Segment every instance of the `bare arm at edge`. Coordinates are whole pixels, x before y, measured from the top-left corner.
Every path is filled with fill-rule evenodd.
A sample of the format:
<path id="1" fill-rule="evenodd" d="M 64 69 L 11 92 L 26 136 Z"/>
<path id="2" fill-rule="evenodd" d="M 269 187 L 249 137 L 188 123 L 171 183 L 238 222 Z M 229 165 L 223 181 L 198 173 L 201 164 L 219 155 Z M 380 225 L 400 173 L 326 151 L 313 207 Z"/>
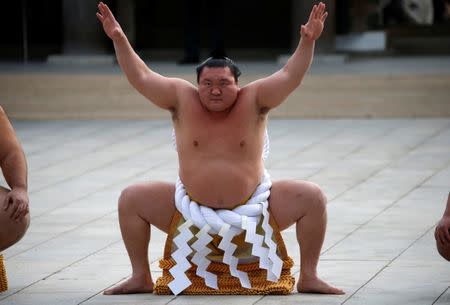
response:
<path id="1" fill-rule="evenodd" d="M 5 198 L 5 202 L 0 203 L 1 208 L 7 210 L 11 208 L 12 210 L 10 214 L 11 218 L 17 220 L 28 213 L 28 208 L 29 200 L 28 196 L 27 169 L 27 165 L 25 155 L 21 145 L 7 116 L 2 107 L 0 107 L 0 166 L 6 181 L 11 190 Z"/>

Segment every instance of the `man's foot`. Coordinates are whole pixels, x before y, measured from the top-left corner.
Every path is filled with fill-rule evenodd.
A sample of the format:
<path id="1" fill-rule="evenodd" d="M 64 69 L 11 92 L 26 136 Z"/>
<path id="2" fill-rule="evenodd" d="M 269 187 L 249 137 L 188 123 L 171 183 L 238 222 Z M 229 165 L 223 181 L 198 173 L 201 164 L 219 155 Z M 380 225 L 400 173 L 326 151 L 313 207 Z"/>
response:
<path id="1" fill-rule="evenodd" d="M 132 277 L 125 281 L 111 288 L 104 291 L 103 294 L 105 295 L 126 294 L 145 293 L 149 293 L 153 292 L 153 283 L 151 280 Z"/>
<path id="2" fill-rule="evenodd" d="M 331 294 L 335 294 L 340 295 L 345 293 L 344 291 L 340 289 L 330 285 L 318 278 L 317 277 L 313 278 L 308 278 L 300 277 L 298 285 L 297 283 L 297 288 L 298 292 L 305 293 L 310 293 Z"/>

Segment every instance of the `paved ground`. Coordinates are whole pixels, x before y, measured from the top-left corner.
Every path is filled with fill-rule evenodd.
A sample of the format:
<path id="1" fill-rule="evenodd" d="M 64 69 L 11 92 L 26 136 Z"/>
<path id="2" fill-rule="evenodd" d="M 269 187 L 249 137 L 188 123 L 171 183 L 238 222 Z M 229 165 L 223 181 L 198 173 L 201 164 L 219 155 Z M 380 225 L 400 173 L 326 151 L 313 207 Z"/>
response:
<path id="1" fill-rule="evenodd" d="M 153 179 L 175 181 L 178 160 L 170 142 L 171 127 L 168 121 L 14 121 L 14 126 L 25 148 L 28 160 L 32 221 L 29 231 L 22 241 L 4 252 L 10 287 L 7 292 L 0 294 L 0 304 L 47 304 L 231 304 L 404 304 L 450 304 L 450 264 L 438 255 L 434 245 L 433 228 L 442 214 L 449 190 L 450 172 L 450 119 L 339 120 L 270 120 L 271 152 L 267 165 L 274 179 L 281 178 L 306 179 L 321 184 L 329 199 L 329 226 L 319 266 L 319 273 L 327 280 L 346 290 L 344 296 L 326 296 L 294 293 L 288 296 L 167 297 L 151 295 L 103 296 L 100 292 L 130 275 L 130 267 L 118 227 L 116 202 L 121 190 L 131 183 Z M 165 235 L 155 229 L 151 239 L 150 255 L 154 279 L 159 275 L 157 260 L 161 256 Z M 298 264 L 299 255 L 294 226 L 283 233 L 290 254 Z"/>

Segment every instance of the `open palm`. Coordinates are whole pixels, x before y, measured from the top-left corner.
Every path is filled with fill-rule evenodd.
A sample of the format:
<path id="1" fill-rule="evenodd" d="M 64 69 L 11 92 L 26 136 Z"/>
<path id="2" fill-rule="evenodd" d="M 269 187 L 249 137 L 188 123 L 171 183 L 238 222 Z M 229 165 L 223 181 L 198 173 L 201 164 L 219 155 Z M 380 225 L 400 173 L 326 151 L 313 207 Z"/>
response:
<path id="1" fill-rule="evenodd" d="M 308 22 L 304 25 L 301 26 L 301 36 L 311 40 L 315 40 L 319 38 L 323 30 L 325 20 L 328 14 L 325 10 L 325 4 L 320 1 L 319 5 L 314 5 L 309 17 Z"/>
<path id="2" fill-rule="evenodd" d="M 113 39 L 119 36 L 122 31 L 122 30 L 119 24 L 115 19 L 112 13 L 108 7 L 107 5 L 102 2 L 101 1 L 98 5 L 99 12 L 96 13 L 97 18 L 99 19 L 103 26 L 103 28 L 106 34 L 109 38 Z"/>

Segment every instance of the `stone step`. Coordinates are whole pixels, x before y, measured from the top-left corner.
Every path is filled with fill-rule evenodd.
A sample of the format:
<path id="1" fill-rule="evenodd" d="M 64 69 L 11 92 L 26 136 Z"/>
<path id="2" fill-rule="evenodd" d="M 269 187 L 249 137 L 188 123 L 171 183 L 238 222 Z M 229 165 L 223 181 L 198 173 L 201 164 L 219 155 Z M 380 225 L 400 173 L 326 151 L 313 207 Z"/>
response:
<path id="1" fill-rule="evenodd" d="M 450 75 L 435 74 L 369 75 L 347 74 L 313 74 L 306 77 L 302 85 L 292 93 L 282 105 L 272 111 L 271 116 L 281 118 L 317 118 L 372 117 L 376 118 L 387 117 L 450 117 Z M 99 74 L 79 73 L 75 74 L 53 73 L 12 74 L 0 74 L 0 103 L 11 118 L 20 119 L 138 119 L 169 118 L 169 114 L 150 103 L 130 86 L 123 74 Z M 241 78 L 242 85 L 265 76 L 254 73 Z M 179 74 L 174 76 L 183 78 L 195 83 L 194 74 Z"/>

